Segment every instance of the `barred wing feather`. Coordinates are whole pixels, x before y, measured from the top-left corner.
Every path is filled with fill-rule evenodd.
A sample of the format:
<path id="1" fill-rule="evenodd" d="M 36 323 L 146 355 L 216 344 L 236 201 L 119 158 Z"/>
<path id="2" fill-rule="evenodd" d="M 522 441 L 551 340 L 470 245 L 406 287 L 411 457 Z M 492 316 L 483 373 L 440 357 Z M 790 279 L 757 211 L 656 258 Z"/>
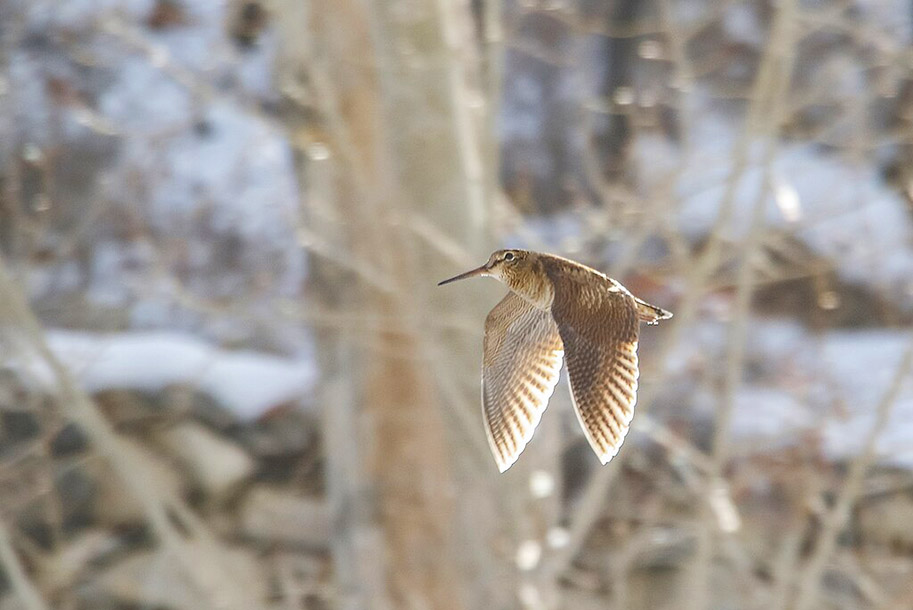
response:
<path id="1" fill-rule="evenodd" d="M 531 438 L 558 380 L 562 362 L 563 346 L 557 327 L 550 313 L 536 308 L 522 298 L 511 292 L 492 310 L 486 319 L 482 379 L 482 402 L 489 442 L 500 471 L 504 472 L 514 463 Z"/>

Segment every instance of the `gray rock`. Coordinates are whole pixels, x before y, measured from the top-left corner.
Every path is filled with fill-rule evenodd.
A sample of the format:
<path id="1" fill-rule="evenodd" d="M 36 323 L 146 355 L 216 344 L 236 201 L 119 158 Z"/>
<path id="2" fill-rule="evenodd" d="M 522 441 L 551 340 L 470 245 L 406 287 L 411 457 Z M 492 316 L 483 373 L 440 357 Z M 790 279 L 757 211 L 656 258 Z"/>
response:
<path id="1" fill-rule="evenodd" d="M 244 502 L 240 512 L 241 530 L 244 535 L 259 542 L 282 545 L 304 546 L 310 548 L 327 549 L 330 543 L 331 535 L 331 516 L 327 504 L 322 500 L 295 495 L 286 491 L 265 486 L 258 486 L 251 490 Z"/>
<path id="2" fill-rule="evenodd" d="M 134 524 L 145 521 L 146 517 L 141 505 L 132 495 L 110 466 L 102 460 L 93 460 L 86 463 L 85 468 L 98 486 L 98 491 L 94 501 L 96 518 L 102 523 L 116 525 Z M 179 497 L 184 484 L 176 469 L 161 456 L 141 445 L 123 437 L 119 447 L 121 451 L 129 453 L 131 461 L 145 463 L 148 476 L 144 484 L 155 488 L 161 497 Z"/>
<path id="3" fill-rule="evenodd" d="M 275 411 L 268 416 L 241 431 L 239 440 L 256 456 L 260 458 L 272 458 L 280 456 L 297 455 L 304 452 L 313 446 L 316 422 L 313 417 L 301 412 L 292 406 L 286 406 Z"/>
<path id="4" fill-rule="evenodd" d="M 185 422 L 158 435 L 160 444 L 183 465 L 187 468 L 191 477 L 208 494 L 217 499 L 223 499 L 254 472 L 254 462 L 243 449 L 199 424 L 192 422 Z"/>
<path id="5" fill-rule="evenodd" d="M 868 500 L 858 507 L 857 524 L 860 539 L 866 544 L 893 548 L 899 551 L 910 551 L 913 547 L 913 530 L 910 525 L 913 521 L 913 498 L 908 492 L 896 492 L 885 497 Z"/>
<path id="6" fill-rule="evenodd" d="M 109 597 L 134 606 L 164 608 L 175 610 L 196 610 L 202 608 L 259 608 L 267 593 L 265 585 L 268 581 L 255 557 L 243 550 L 201 543 L 193 543 L 182 546 L 186 561 L 193 561 L 196 583 L 191 579 L 188 571 L 181 561 L 164 551 L 150 551 L 140 552 L 114 564 L 94 582 L 96 596 Z"/>
<path id="7" fill-rule="evenodd" d="M 53 554 L 43 557 L 40 563 L 40 568 L 37 572 L 37 580 L 42 591 L 60 592 L 73 586 L 79 578 L 93 563 L 117 550 L 120 546 L 119 540 L 110 532 L 98 529 L 92 529 L 84 532 L 57 548 Z"/>
<path id="8" fill-rule="evenodd" d="M 227 430 L 240 424 L 237 414 L 221 405 L 210 395 L 196 388 L 183 384 L 175 384 L 166 388 L 161 394 L 159 400 L 168 410 L 177 414 L 187 414 L 212 428 L 220 431 Z"/>

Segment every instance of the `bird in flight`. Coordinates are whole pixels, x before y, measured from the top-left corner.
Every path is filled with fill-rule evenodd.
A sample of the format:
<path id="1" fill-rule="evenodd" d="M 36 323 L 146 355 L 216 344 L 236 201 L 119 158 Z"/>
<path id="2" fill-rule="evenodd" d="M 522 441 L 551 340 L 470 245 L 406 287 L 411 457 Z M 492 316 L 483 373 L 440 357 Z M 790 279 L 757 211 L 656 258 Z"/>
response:
<path id="1" fill-rule="evenodd" d="M 511 291 L 488 313 L 483 343 L 482 402 L 488 440 L 499 470 L 504 473 L 517 459 L 532 436 L 558 380 L 563 358 L 567 360 L 572 402 L 589 444 L 604 465 L 617 454 L 631 423 L 638 384 L 637 346 L 640 322 L 651 324 L 672 317 L 672 313 L 636 298 L 618 282 L 589 267 L 555 255 L 516 249 L 494 251 L 485 265 L 443 281 L 439 285 L 473 277 L 494 277 L 507 285 Z"/>

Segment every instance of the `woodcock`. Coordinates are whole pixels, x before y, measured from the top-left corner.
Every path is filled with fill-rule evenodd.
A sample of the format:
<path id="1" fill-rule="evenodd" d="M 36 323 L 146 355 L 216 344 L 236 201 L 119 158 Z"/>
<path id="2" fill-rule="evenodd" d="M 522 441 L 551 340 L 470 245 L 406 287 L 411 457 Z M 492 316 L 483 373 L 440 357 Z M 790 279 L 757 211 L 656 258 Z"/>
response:
<path id="1" fill-rule="evenodd" d="M 444 284 L 473 277 L 492 276 L 507 285 L 511 290 L 487 315 L 483 345 L 482 401 L 488 439 L 500 472 L 506 471 L 517 459 L 532 436 L 558 380 L 562 359 L 566 357 L 572 401 L 588 441 L 603 465 L 616 455 L 631 424 L 638 385 L 637 347 L 640 321 L 653 324 L 673 314 L 636 298 L 618 282 L 587 266 L 553 255 L 515 249 L 495 251 L 485 265 L 439 283 Z"/>

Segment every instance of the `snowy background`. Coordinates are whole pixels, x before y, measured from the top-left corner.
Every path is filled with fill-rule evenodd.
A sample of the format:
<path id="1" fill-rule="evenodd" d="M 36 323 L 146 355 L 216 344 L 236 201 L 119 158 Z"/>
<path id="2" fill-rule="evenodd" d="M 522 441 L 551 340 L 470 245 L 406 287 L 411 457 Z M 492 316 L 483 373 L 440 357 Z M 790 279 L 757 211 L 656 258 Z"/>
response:
<path id="1" fill-rule="evenodd" d="M 590 0 L 336 3 L 151 0 L 9 0 L 0 4 L 0 561 L 0 608 L 113 608 L 906 608 L 911 606 L 913 482 L 913 14 L 907 2 L 868 0 L 843 3 Z M 478 264 L 501 245 L 548 250 L 605 270 L 639 296 L 676 313 L 672 322 L 642 330 L 639 411 L 620 457 L 600 469 L 576 424 L 562 380 L 538 434 L 514 469 L 499 479 L 489 458 L 478 412 L 478 355 L 484 315 L 501 289 L 469 283 L 435 294 L 435 281 Z"/>

